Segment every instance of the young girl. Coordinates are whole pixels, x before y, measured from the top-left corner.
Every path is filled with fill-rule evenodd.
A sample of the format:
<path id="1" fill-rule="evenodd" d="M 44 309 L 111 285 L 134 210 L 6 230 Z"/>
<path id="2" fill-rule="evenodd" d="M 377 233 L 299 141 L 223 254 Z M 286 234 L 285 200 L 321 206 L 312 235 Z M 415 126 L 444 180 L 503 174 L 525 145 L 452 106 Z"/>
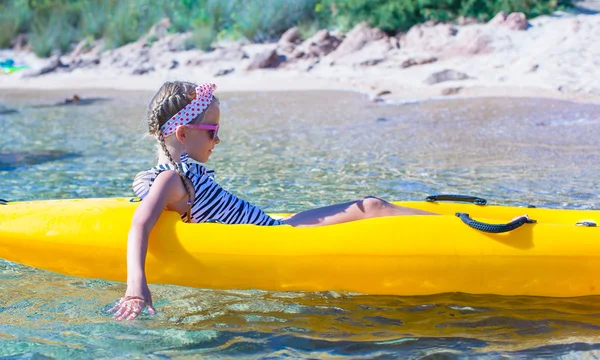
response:
<path id="1" fill-rule="evenodd" d="M 135 211 L 128 237 L 127 260 L 128 277 L 126 295 L 108 312 L 115 312 L 115 318 L 119 320 L 136 318 L 146 305 L 150 314 L 155 313 L 145 275 L 145 260 L 150 232 L 164 210 L 178 212 L 184 221 L 195 223 L 214 221 L 230 224 L 253 224 L 263 226 L 285 225 L 298 226 L 323 226 L 376 217 L 404 215 L 433 215 L 427 212 L 396 206 L 378 198 L 370 196 L 360 200 L 301 212 L 281 220 L 273 219 L 257 207 L 223 189 L 214 179 L 214 172 L 197 163 L 188 162 L 189 158 L 201 163 L 208 161 L 213 149 L 221 141 L 218 135 L 220 116 L 219 101 L 213 94 L 216 84 L 208 83 L 200 86 L 186 82 L 166 82 L 150 102 L 148 116 L 149 132 L 156 137 L 161 147 L 157 166 L 136 175 L 133 184 L 134 193 L 143 200 Z"/>

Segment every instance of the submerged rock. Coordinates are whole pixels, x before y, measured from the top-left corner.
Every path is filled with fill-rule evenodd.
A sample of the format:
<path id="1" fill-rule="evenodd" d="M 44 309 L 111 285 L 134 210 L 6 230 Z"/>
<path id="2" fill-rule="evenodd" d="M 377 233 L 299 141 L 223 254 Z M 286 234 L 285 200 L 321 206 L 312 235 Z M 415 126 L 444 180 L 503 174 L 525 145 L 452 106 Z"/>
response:
<path id="1" fill-rule="evenodd" d="M 3 107 L 5 106 L 0 105 L 0 115 L 6 115 L 11 114 L 18 113 L 18 111 L 14 109 Z"/>
<path id="2" fill-rule="evenodd" d="M 442 71 L 431 74 L 425 81 L 426 84 L 431 85 L 447 81 L 451 81 L 462 80 L 470 79 L 471 77 L 465 73 L 460 72 L 453 70 L 448 69 Z"/>
<path id="3" fill-rule="evenodd" d="M 4 151 L 0 151 L 0 171 L 6 171 L 13 170 L 19 167 L 41 164 L 46 162 L 70 159 L 81 156 L 80 154 L 76 153 L 54 150 L 50 150 L 48 151 L 18 152 Z"/>
<path id="4" fill-rule="evenodd" d="M 73 95 L 73 96 L 60 101 L 53 104 L 47 104 L 35 105 L 32 107 L 37 108 L 55 107 L 59 106 L 81 106 L 90 105 L 98 102 L 102 102 L 112 100 L 109 98 L 83 98 L 76 94 Z"/>

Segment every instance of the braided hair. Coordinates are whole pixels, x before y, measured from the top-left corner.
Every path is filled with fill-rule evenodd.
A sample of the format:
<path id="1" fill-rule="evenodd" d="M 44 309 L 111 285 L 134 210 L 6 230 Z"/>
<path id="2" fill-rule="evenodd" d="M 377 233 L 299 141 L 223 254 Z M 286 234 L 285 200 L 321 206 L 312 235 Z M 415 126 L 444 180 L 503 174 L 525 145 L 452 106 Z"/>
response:
<path id="1" fill-rule="evenodd" d="M 194 200 L 194 189 L 187 179 L 180 166 L 178 166 L 167 148 L 164 137 L 160 128 L 164 124 L 172 117 L 190 103 L 196 96 L 196 84 L 188 82 L 174 81 L 174 82 L 165 82 L 152 99 L 149 105 L 148 112 L 148 119 L 149 133 L 157 138 L 162 150 L 175 170 L 181 178 L 188 194 L 188 202 L 187 223 L 191 218 L 191 206 Z M 189 123 L 200 123 L 204 119 L 205 110 L 194 119 Z M 212 100 L 218 102 L 217 98 L 214 95 Z"/>

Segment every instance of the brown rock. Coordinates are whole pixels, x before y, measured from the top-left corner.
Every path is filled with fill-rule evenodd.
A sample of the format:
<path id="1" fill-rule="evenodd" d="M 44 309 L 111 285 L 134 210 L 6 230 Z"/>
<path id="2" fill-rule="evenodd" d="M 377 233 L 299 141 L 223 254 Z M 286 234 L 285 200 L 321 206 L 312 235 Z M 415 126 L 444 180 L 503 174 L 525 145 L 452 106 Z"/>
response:
<path id="1" fill-rule="evenodd" d="M 299 27 L 292 27 L 282 34 L 280 41 L 282 41 L 288 43 L 296 43 L 300 42 L 301 38 L 301 34 L 298 28 Z"/>
<path id="2" fill-rule="evenodd" d="M 275 68 L 279 66 L 283 60 L 277 53 L 275 49 L 271 49 L 257 54 L 251 59 L 250 64 L 247 68 L 247 70 L 261 69 L 268 68 Z"/>
<path id="3" fill-rule="evenodd" d="M 300 47 L 305 51 L 304 57 L 321 57 L 327 55 L 335 50 L 340 45 L 341 41 L 340 39 L 336 37 L 331 35 L 328 30 L 324 29 L 317 32 L 312 36 L 303 42 Z"/>
<path id="4" fill-rule="evenodd" d="M 446 47 L 443 55 L 448 56 L 465 56 L 490 53 L 494 51 L 492 29 L 481 27 L 466 27 L 456 37 L 453 42 Z"/>
<path id="5" fill-rule="evenodd" d="M 360 50 L 371 42 L 382 39 L 387 38 L 387 35 L 380 29 L 369 27 L 366 22 L 362 22 L 354 27 L 346 36 L 339 46 L 332 55 L 335 58 L 339 58 Z"/>
<path id="6" fill-rule="evenodd" d="M 518 30 L 523 31 L 527 29 L 528 25 L 527 19 L 524 13 L 520 12 L 516 12 L 509 14 L 505 21 L 504 26 L 512 30 Z"/>
<path id="7" fill-rule="evenodd" d="M 435 62 L 438 60 L 436 57 L 428 57 L 426 58 L 422 58 L 418 59 L 410 58 L 402 62 L 401 65 L 402 68 L 406 68 L 417 65 L 422 65 Z"/>
<path id="8" fill-rule="evenodd" d="M 470 79 L 471 77 L 464 73 L 449 69 L 447 69 L 442 71 L 431 74 L 424 82 L 429 85 L 433 85 L 439 83 L 447 81 L 452 81 Z"/>
<path id="9" fill-rule="evenodd" d="M 527 18 L 524 13 L 520 12 L 515 12 L 510 14 L 506 14 L 505 12 L 501 11 L 492 19 L 487 24 L 493 25 L 497 25 L 505 27 L 512 30 L 526 30 L 528 26 Z"/>
<path id="10" fill-rule="evenodd" d="M 434 52 L 438 53 L 443 51 L 446 46 L 453 41 L 457 33 L 456 29 L 450 24 L 439 24 L 431 26 L 431 25 L 420 24 L 412 27 L 402 38 L 400 47 L 405 48 L 429 52 Z"/>

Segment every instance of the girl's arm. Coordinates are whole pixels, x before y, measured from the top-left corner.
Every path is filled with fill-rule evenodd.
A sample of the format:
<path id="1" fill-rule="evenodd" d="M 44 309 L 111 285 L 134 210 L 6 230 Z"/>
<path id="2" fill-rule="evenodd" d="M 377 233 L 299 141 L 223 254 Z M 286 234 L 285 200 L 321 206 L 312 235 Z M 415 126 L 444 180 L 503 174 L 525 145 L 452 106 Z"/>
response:
<path id="1" fill-rule="evenodd" d="M 109 312 L 117 311 L 114 316 L 118 320 L 131 320 L 138 316 L 147 304 L 149 313 L 155 313 L 152 303 L 151 294 L 147 284 L 145 272 L 145 262 L 148 244 L 148 240 L 150 233 L 164 209 L 173 203 L 186 199 L 188 195 L 179 175 L 174 171 L 164 171 L 158 175 L 154 181 L 149 193 L 140 204 L 134 213 L 128 237 L 127 256 L 127 290 L 125 295 Z"/>

